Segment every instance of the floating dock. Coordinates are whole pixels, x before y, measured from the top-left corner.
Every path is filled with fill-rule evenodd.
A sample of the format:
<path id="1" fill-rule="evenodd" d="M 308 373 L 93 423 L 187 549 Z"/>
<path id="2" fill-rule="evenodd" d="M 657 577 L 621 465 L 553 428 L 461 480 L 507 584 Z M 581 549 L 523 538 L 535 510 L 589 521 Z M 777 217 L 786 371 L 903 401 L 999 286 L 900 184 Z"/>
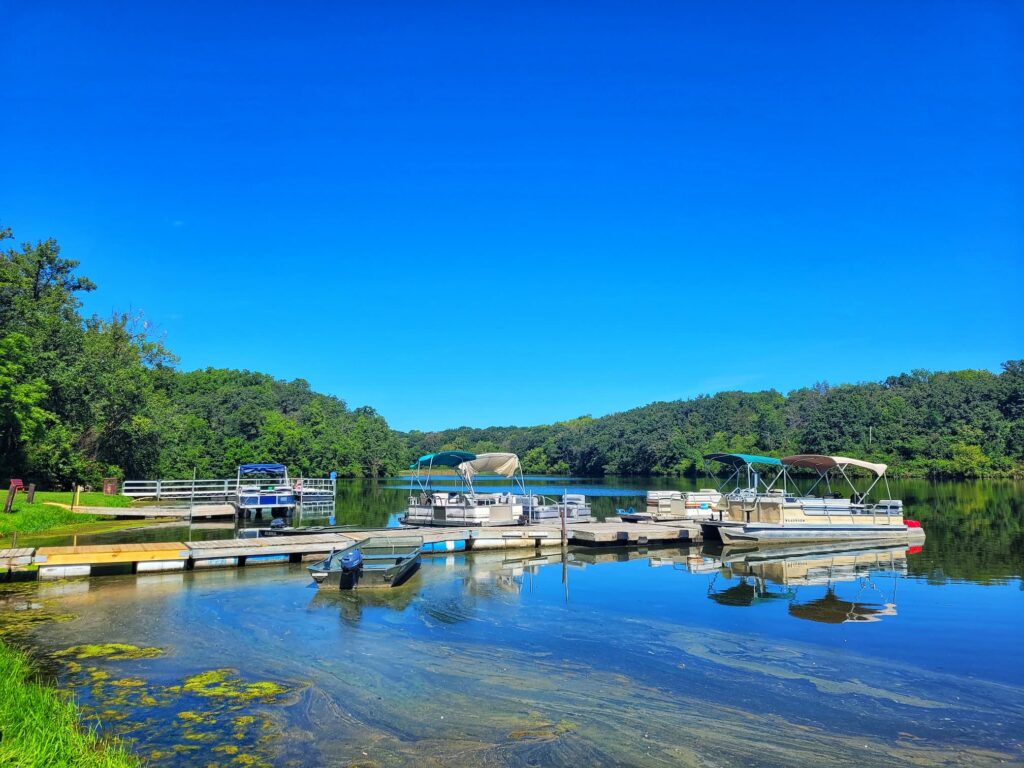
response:
<path id="1" fill-rule="evenodd" d="M 144 573 L 293 562 L 322 557 L 331 551 L 371 537 L 407 536 L 413 531 L 424 538 L 424 554 L 462 551 L 549 547 L 561 545 L 561 529 L 558 525 L 469 528 L 407 528 L 364 530 L 347 530 L 343 532 L 196 541 L 27 548 L 0 550 L 0 577 L 30 578 L 34 572 L 42 580 L 113 573 Z M 693 523 L 639 524 L 616 522 L 569 524 L 566 529 L 567 544 L 589 547 L 615 546 L 682 545 L 700 541 L 700 526 Z"/>

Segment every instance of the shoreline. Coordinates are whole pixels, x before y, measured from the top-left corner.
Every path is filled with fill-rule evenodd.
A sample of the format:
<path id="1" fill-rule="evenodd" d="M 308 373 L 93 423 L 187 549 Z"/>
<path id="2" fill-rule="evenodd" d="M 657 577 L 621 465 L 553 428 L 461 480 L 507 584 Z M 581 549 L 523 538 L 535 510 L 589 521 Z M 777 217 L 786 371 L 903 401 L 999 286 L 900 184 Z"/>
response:
<path id="1" fill-rule="evenodd" d="M 140 768 L 142 762 L 120 741 L 103 739 L 97 735 L 97 728 L 87 726 L 73 698 L 63 695 L 61 691 L 43 682 L 38 667 L 26 652 L 0 638 L 0 676 L 4 681 L 0 694 L 0 764 L 14 768 L 26 768 L 40 766 L 88 768 Z"/>

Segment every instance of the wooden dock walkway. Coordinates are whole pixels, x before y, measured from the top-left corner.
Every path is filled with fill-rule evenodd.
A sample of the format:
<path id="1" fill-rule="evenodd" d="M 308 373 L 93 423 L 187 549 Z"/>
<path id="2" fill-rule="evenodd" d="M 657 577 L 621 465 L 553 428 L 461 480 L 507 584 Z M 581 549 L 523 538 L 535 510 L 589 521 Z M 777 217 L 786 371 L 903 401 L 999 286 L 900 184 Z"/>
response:
<path id="1" fill-rule="evenodd" d="M 536 549 L 561 545 L 561 529 L 558 525 L 461 528 L 435 527 L 351 530 L 294 535 L 195 541 L 28 548 L 0 550 L 0 575 L 37 570 L 40 580 L 93 575 L 119 567 L 124 572 L 178 571 L 196 568 L 233 567 L 267 563 L 296 562 L 313 557 L 322 557 L 331 551 L 371 537 L 423 536 L 425 554 L 459 551 L 507 549 Z M 579 547 L 682 545 L 700 540 L 700 527 L 694 523 L 659 523 L 592 522 L 567 524 L 567 543 Z"/>
<path id="2" fill-rule="evenodd" d="M 119 518 L 176 518 L 180 519 L 218 517 L 234 517 L 236 508 L 229 504 L 198 504 L 191 510 L 186 506 L 172 506 L 168 505 L 133 507 L 97 507 L 83 506 L 77 507 L 73 510 L 65 506 L 70 511 L 81 514 L 100 515 Z"/>

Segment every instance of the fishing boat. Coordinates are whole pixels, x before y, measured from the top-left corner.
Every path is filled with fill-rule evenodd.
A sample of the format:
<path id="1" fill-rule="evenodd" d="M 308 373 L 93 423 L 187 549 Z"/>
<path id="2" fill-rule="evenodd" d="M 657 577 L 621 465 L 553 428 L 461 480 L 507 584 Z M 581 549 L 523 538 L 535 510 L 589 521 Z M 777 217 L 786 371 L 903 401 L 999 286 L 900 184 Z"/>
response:
<path id="1" fill-rule="evenodd" d="M 321 588 L 327 587 L 341 589 L 388 588 L 398 586 L 408 579 L 419 565 L 419 557 L 423 543 L 422 537 L 400 536 L 381 536 L 369 538 L 333 552 L 324 560 L 307 568 L 315 584 Z"/>
<path id="2" fill-rule="evenodd" d="M 290 516 L 296 505 L 296 495 L 285 464 L 261 463 L 240 465 L 237 470 L 236 487 L 234 503 L 239 518 L 247 518 L 254 515 L 258 517 L 268 511 L 273 518 Z"/>
<path id="3" fill-rule="evenodd" d="M 724 544 L 751 543 L 763 544 L 832 541 L 894 540 L 904 541 L 923 537 L 924 533 L 917 521 L 904 519 L 902 501 L 888 498 L 872 503 L 866 501 L 877 485 L 884 480 L 887 493 L 891 496 L 885 476 L 887 466 L 846 457 L 805 454 L 782 458 L 783 488 L 769 487 L 765 492 L 730 495 L 721 518 L 700 523 L 706 539 L 720 539 Z M 808 469 L 817 473 L 817 479 L 804 496 L 788 489 L 789 468 Z M 859 491 L 850 476 L 855 469 L 867 471 L 875 477 L 866 491 Z M 832 481 L 842 477 L 851 490 L 848 497 L 832 490 Z M 827 493 L 819 497 L 812 494 L 823 483 Z"/>
<path id="4" fill-rule="evenodd" d="M 418 491 L 409 497 L 407 512 L 401 520 L 403 525 L 470 526 L 519 525 L 528 518 L 530 509 L 540 503 L 536 497 L 526 492 L 519 457 L 513 453 L 486 453 L 478 455 L 462 451 L 443 451 L 424 455 L 409 467 L 416 471 L 413 481 Z M 480 493 L 474 486 L 473 480 L 478 474 L 487 472 L 510 479 L 512 487 L 511 492 Z M 455 474 L 434 474 L 437 468 L 453 469 Z M 438 480 L 445 482 L 445 487 L 437 488 Z M 453 479 L 457 487 L 450 487 Z"/>
<path id="5" fill-rule="evenodd" d="M 727 495 L 755 494 L 762 488 L 771 488 L 757 467 L 763 465 L 779 467 L 781 460 L 772 457 L 733 453 L 712 453 L 704 456 L 705 468 L 716 462 L 725 465 L 732 470 L 715 489 L 706 488 L 694 491 L 648 491 L 646 509 L 638 512 L 633 510 L 619 511 L 620 518 L 628 522 L 658 522 L 678 520 L 706 520 L 721 516 Z"/>

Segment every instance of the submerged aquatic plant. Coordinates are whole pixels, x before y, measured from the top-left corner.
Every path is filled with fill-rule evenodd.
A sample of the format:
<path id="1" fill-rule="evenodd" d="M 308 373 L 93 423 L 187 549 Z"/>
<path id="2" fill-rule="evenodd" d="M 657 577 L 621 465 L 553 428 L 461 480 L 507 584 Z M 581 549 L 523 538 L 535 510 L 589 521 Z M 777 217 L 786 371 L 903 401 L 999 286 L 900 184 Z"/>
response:
<path id="1" fill-rule="evenodd" d="M 287 687 L 270 681 L 244 682 L 237 677 L 237 671 L 229 669 L 217 669 L 187 677 L 182 685 L 182 689 L 200 696 L 210 698 L 238 699 L 242 702 L 259 700 L 269 704 L 290 691 Z"/>
<path id="2" fill-rule="evenodd" d="M 121 643 L 103 643 L 101 644 L 85 644 L 75 645 L 54 653 L 56 657 L 71 657 L 78 660 L 97 658 L 104 658 L 112 660 L 147 659 L 154 658 L 163 654 L 163 650 L 155 647 L 147 647 L 143 648 L 133 645 Z"/>

